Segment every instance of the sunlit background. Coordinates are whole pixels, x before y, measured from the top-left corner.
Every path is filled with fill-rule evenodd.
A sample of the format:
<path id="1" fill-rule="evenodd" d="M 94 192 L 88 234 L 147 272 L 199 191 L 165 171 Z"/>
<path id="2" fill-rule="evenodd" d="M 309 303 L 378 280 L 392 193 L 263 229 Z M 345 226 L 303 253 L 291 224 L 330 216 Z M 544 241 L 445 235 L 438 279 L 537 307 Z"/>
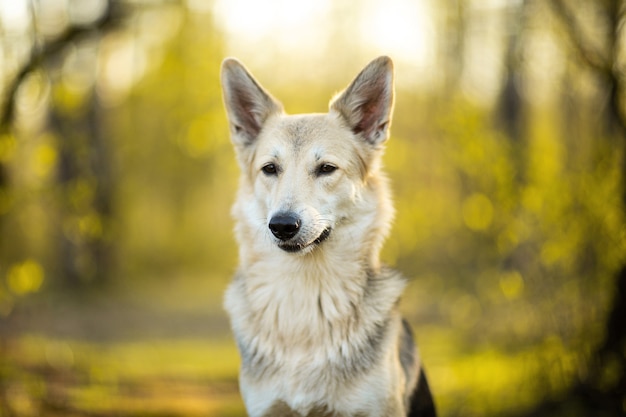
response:
<path id="1" fill-rule="evenodd" d="M 626 342 L 625 113 L 624 1 L 618 0 L 265 0 L 0 0 L 0 416 L 245 416 L 237 385 L 238 357 L 221 304 L 222 294 L 237 264 L 230 211 L 238 176 L 221 100 L 218 69 L 225 56 L 237 56 L 291 113 L 325 111 L 330 96 L 344 87 L 372 59 L 384 53 L 395 59 L 397 107 L 384 163 L 393 186 L 397 216 L 382 257 L 411 280 L 400 307 L 413 326 L 441 416 L 623 416 L 626 412 Z"/>

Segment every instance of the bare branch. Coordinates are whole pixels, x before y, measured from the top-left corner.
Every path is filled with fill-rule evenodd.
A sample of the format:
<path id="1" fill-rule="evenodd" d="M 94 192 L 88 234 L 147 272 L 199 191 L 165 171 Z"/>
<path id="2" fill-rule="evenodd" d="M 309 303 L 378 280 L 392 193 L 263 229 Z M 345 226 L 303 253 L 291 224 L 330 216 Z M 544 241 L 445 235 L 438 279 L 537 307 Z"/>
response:
<path id="1" fill-rule="evenodd" d="M 577 50 L 582 60 L 590 66 L 604 74 L 611 71 L 611 64 L 608 57 L 606 57 L 601 48 L 593 44 L 592 40 L 585 37 L 584 32 L 578 19 L 573 11 L 565 4 L 564 0 L 552 0 L 548 2 L 552 7 L 556 15 L 561 19 L 568 34 L 574 46 Z"/>
<path id="2" fill-rule="evenodd" d="M 30 74 L 43 65 L 47 61 L 57 56 L 66 48 L 70 45 L 83 39 L 95 33 L 115 27 L 120 21 L 121 14 L 119 9 L 119 5 L 115 2 L 111 1 L 108 6 L 107 10 L 100 19 L 88 26 L 74 26 L 70 27 L 59 37 L 32 51 L 30 59 L 21 69 L 10 84 L 8 90 L 5 100 L 1 110 L 0 127 L 0 132 L 5 132 L 9 130 L 14 117 L 16 97 L 19 87 Z"/>

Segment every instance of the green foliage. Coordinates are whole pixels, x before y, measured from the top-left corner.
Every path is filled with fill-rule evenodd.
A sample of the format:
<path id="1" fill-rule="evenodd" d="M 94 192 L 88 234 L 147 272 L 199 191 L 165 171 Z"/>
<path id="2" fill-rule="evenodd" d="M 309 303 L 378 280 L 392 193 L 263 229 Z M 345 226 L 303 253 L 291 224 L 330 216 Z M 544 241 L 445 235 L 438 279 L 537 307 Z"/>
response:
<path id="1" fill-rule="evenodd" d="M 404 311 L 418 322 L 438 321 L 439 328 L 416 326 L 425 362 L 429 365 L 433 389 L 443 408 L 453 415 L 498 415 L 529 408 L 540 399 L 557 395 L 585 376 L 589 355 L 600 339 L 612 289 L 610 279 L 622 262 L 624 250 L 623 220 L 620 205 L 620 156 L 611 150 L 611 142 L 591 136 L 595 155 L 576 155 L 581 148 L 565 149 L 561 134 L 551 121 L 555 115 L 535 118 L 527 142 L 516 143 L 492 127 L 487 113 L 462 100 L 448 105 L 434 129 L 423 125 L 423 134 L 411 141 L 402 139 L 416 134 L 395 130 L 385 161 L 395 186 L 398 215 L 385 255 L 388 261 L 397 264 L 415 280 L 404 299 Z M 400 106 L 395 118 L 407 117 Z"/>

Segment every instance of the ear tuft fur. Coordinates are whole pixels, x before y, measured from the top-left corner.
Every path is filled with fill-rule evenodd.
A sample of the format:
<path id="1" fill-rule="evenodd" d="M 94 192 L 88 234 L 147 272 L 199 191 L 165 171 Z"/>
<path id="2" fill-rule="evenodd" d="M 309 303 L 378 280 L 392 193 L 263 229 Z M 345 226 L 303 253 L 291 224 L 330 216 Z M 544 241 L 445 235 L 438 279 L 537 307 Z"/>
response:
<path id="1" fill-rule="evenodd" d="M 229 120 L 233 142 L 238 145 L 249 145 L 255 140 L 269 116 L 283 112 L 282 104 L 275 99 L 262 87 L 239 61 L 233 58 L 227 58 L 222 62 L 221 76 L 223 97 Z"/>
<path id="2" fill-rule="evenodd" d="M 355 134 L 360 135 L 369 143 L 373 145 L 381 144 L 388 138 L 394 99 L 394 86 L 393 63 L 389 57 L 381 56 L 371 62 L 363 69 L 346 89 L 331 101 L 330 109 L 339 113 L 345 120 Z"/>

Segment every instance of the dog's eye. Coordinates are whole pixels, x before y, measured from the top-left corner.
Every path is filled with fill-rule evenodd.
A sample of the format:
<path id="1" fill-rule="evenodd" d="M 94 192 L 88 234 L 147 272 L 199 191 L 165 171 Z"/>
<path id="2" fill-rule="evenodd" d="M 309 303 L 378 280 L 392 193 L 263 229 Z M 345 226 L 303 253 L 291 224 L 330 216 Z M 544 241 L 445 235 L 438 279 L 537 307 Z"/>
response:
<path id="1" fill-rule="evenodd" d="M 276 175 L 278 171 L 278 170 L 275 164 L 271 163 L 267 164 L 262 167 L 262 172 L 267 175 Z"/>
<path id="2" fill-rule="evenodd" d="M 324 163 L 319 166 L 317 171 L 318 175 L 326 175 L 331 173 L 338 169 L 337 168 L 337 167 L 333 165 L 326 163 Z"/>

